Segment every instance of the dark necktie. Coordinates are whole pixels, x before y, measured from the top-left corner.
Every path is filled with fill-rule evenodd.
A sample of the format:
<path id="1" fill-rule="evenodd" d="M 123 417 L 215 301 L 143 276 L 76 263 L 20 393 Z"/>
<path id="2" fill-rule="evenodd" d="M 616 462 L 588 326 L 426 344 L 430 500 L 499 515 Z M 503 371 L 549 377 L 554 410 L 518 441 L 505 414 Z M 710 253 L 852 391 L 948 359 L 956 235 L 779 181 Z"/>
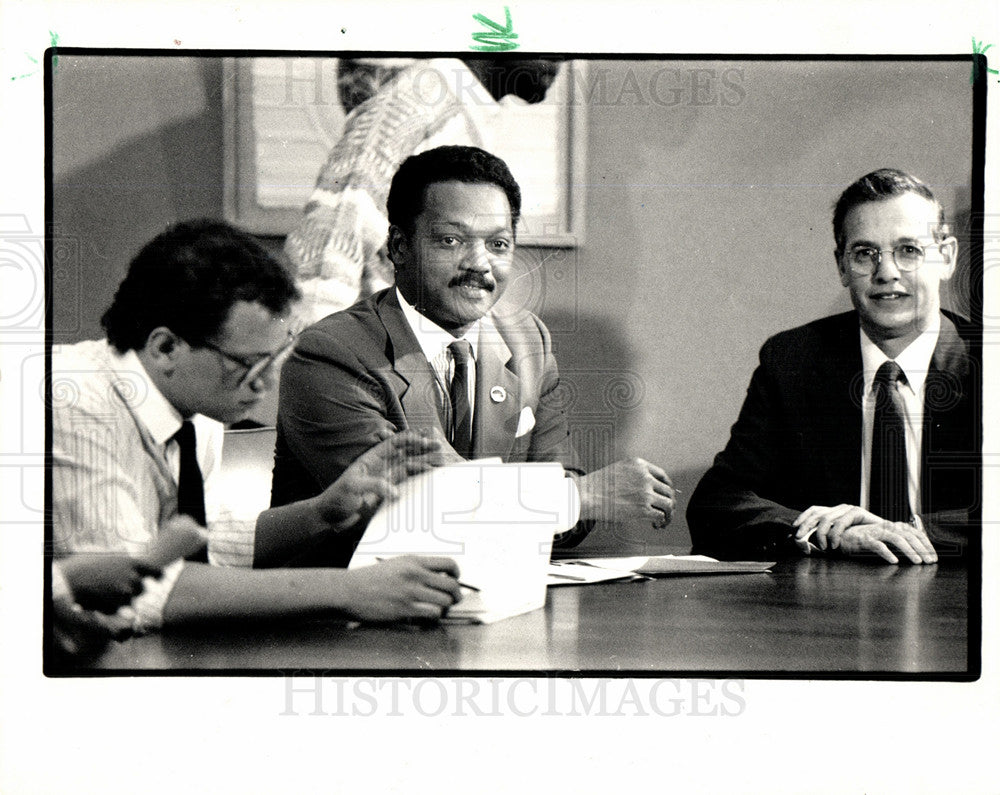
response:
<path id="1" fill-rule="evenodd" d="M 450 395 L 452 407 L 452 447 L 464 458 L 469 458 L 472 451 L 472 408 L 469 401 L 469 362 L 471 355 L 471 344 L 465 340 L 457 340 L 448 346 L 454 360 L 454 372 L 450 389 Z"/>
<path id="2" fill-rule="evenodd" d="M 178 485 L 178 513 L 188 515 L 202 526 L 206 526 L 206 520 L 204 498 L 204 484 L 196 453 L 196 438 L 195 429 L 191 420 L 184 420 L 181 428 L 174 436 L 180 447 L 180 471 Z M 187 560 L 207 562 L 207 552 L 204 548 L 188 556 Z"/>
<path id="3" fill-rule="evenodd" d="M 877 372 L 874 382 L 875 409 L 872 442 L 869 499 L 869 505 L 871 512 L 887 520 L 909 522 L 912 517 L 909 500 L 905 426 L 903 412 L 896 386 L 897 381 L 905 381 L 905 376 L 897 363 L 891 360 L 884 363 Z"/>

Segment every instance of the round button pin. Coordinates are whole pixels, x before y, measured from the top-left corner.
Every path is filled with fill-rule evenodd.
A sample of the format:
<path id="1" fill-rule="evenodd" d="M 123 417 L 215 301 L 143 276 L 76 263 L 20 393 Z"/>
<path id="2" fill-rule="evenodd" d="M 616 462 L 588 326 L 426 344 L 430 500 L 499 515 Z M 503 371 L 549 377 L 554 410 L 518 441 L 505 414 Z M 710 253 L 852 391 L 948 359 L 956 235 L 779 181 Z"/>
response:
<path id="1" fill-rule="evenodd" d="M 507 394 L 505 389 L 501 386 L 495 386 L 491 388 L 490 396 L 494 403 L 502 403 L 506 398 Z"/>

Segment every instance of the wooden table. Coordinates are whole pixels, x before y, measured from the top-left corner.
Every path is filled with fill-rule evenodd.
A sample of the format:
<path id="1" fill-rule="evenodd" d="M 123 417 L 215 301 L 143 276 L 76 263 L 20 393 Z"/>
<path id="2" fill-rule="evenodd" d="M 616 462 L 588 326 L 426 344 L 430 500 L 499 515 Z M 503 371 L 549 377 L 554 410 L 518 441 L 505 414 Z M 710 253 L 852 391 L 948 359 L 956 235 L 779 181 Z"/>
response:
<path id="1" fill-rule="evenodd" d="M 974 678 L 979 666 L 979 610 L 969 610 L 970 573 L 961 565 L 891 566 L 855 561 L 806 558 L 778 563 L 771 573 L 669 578 L 648 581 L 550 588 L 545 608 L 487 626 L 441 625 L 359 626 L 333 619 L 173 630 L 112 645 L 94 666 L 103 672 L 134 670 L 272 672 L 310 669 L 321 672 L 419 674 L 446 672 L 674 674 L 833 677 L 868 675 L 908 678 L 961 680 Z"/>

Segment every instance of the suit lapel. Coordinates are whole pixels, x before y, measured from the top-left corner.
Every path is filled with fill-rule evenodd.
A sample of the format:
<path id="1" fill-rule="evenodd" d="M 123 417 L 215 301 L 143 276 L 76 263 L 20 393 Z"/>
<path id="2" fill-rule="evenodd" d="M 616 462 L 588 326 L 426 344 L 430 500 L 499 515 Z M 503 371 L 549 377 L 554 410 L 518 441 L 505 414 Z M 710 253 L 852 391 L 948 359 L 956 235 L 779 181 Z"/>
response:
<path id="1" fill-rule="evenodd" d="M 924 413 L 921 445 L 921 512 L 935 510 L 935 502 L 946 489 L 948 476 L 961 469 L 956 453 L 961 452 L 974 456 L 979 446 L 974 431 L 975 413 L 968 393 L 970 360 L 966 345 L 949 319 L 942 314 L 938 340 L 932 355 L 924 388 Z M 942 467 L 939 460 L 943 457 L 948 459 L 950 465 Z M 939 483 L 932 483 L 932 472 Z"/>
<path id="2" fill-rule="evenodd" d="M 822 341 L 823 349 L 813 362 L 812 384 L 819 392 L 814 394 L 815 407 L 819 408 L 815 415 L 820 425 L 818 429 L 820 440 L 812 453 L 821 457 L 825 480 L 832 490 L 828 498 L 834 504 L 842 502 L 858 505 L 860 498 L 862 439 L 862 403 L 864 380 L 857 315 L 852 312 L 844 316 L 844 321 L 835 325 L 829 339 Z"/>
<path id="3" fill-rule="evenodd" d="M 429 432 L 436 428 L 445 434 L 443 421 L 434 373 L 407 321 L 398 302 L 395 289 L 390 288 L 377 302 L 376 309 L 388 336 L 387 355 L 396 379 L 393 388 L 401 405 L 408 427 Z"/>
<path id="4" fill-rule="evenodd" d="M 477 358 L 476 397 L 473 438 L 473 456 L 477 458 L 489 456 L 506 457 L 513 446 L 519 418 L 520 400 L 520 379 L 511 367 L 513 356 L 508 344 L 488 317 L 482 323 Z"/>

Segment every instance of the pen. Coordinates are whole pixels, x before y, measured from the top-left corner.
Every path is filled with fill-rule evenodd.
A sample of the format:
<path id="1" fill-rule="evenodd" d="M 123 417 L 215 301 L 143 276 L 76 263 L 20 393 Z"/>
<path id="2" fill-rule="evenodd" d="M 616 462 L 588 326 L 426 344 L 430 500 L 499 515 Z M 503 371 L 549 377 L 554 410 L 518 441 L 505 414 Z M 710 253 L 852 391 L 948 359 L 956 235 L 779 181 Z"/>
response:
<path id="1" fill-rule="evenodd" d="M 460 586 L 474 592 L 480 592 L 480 589 L 477 587 L 466 583 L 459 580 L 458 583 Z M 382 557 L 376 557 L 376 561 L 380 563 L 390 560 L 390 558 Z"/>

